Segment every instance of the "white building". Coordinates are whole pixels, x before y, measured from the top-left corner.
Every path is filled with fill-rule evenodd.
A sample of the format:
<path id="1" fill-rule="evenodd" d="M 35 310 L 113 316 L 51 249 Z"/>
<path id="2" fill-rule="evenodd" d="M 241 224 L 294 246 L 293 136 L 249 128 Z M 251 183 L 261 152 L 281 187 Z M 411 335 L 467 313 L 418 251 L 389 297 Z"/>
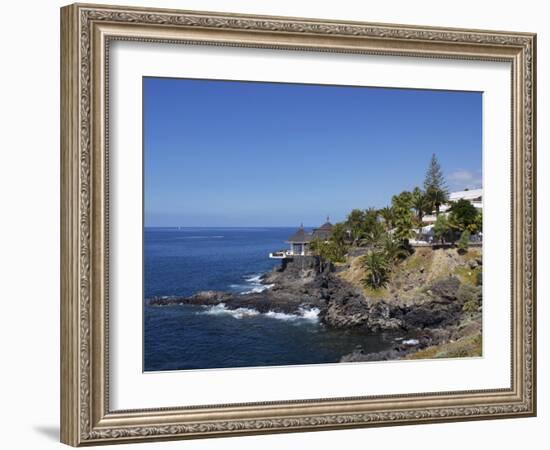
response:
<path id="1" fill-rule="evenodd" d="M 451 202 L 455 202 L 462 199 L 470 201 L 474 207 L 482 211 L 483 205 L 483 190 L 481 187 L 480 189 L 464 190 L 463 191 L 451 192 L 449 195 L 449 203 L 440 206 L 440 213 L 445 213 L 449 210 L 451 206 Z M 423 222 L 430 224 L 435 223 L 437 217 L 434 213 L 423 217 Z"/>
<path id="2" fill-rule="evenodd" d="M 477 210 L 482 210 L 483 204 L 483 189 L 476 189 L 453 192 L 449 194 L 449 203 L 440 206 L 440 214 L 448 215 L 451 207 L 452 203 L 461 200 L 468 200 Z M 423 223 L 425 224 L 419 231 L 415 239 L 411 239 L 410 243 L 414 245 L 429 245 L 433 239 L 433 232 L 432 230 L 437 219 L 436 214 L 431 214 L 423 217 Z M 470 238 L 472 242 L 481 242 L 482 238 L 482 233 L 478 233 Z"/>
<path id="3" fill-rule="evenodd" d="M 483 189 L 480 188 L 478 189 L 467 190 L 455 192 L 449 194 L 449 201 L 456 201 L 462 199 L 470 201 L 476 208 L 481 209 L 483 205 L 482 201 L 483 193 Z"/>

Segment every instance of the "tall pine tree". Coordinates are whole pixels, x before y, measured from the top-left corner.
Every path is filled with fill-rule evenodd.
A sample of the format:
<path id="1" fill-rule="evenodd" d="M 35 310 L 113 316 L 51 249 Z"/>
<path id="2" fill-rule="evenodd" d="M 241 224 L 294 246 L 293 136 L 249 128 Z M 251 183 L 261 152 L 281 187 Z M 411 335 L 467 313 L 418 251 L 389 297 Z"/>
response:
<path id="1" fill-rule="evenodd" d="M 439 215 L 440 207 L 442 204 L 448 201 L 448 188 L 440 165 L 435 154 L 433 154 L 424 181 L 424 187 L 428 201 L 436 211 L 436 215 Z"/>

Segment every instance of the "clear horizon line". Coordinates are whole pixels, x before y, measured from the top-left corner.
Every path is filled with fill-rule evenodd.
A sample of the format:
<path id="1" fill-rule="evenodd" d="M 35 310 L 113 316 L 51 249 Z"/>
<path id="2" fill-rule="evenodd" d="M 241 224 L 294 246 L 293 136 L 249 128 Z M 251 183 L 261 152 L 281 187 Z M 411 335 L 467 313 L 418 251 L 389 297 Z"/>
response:
<path id="1" fill-rule="evenodd" d="M 211 225 L 213 226 L 206 225 L 194 226 L 172 225 L 144 225 L 144 228 L 300 228 L 300 225 Z M 313 228 L 318 227 L 318 225 L 314 226 L 304 225 L 303 228 Z"/>

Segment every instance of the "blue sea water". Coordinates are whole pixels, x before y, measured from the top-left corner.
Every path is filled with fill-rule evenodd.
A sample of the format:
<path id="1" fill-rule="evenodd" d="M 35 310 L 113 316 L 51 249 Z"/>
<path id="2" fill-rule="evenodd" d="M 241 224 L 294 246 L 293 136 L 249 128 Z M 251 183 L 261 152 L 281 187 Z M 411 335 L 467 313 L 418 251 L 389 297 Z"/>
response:
<path id="1" fill-rule="evenodd" d="M 222 307 L 207 307 L 188 305 L 162 306 L 150 306 L 144 303 L 144 371 L 220 368 L 326 363 L 338 362 L 341 356 L 352 351 L 358 346 L 369 351 L 379 351 L 392 344 L 382 336 L 368 336 L 348 331 L 332 330 L 319 323 L 316 310 L 304 311 L 302 315 L 260 314 L 253 310 L 229 311 Z M 258 277 L 281 262 L 267 258 L 269 253 L 285 247 L 284 240 L 296 230 L 292 228 L 145 228 L 144 233 L 144 299 L 159 296 L 189 296 L 201 290 L 217 290 L 241 293 L 264 289 Z"/>

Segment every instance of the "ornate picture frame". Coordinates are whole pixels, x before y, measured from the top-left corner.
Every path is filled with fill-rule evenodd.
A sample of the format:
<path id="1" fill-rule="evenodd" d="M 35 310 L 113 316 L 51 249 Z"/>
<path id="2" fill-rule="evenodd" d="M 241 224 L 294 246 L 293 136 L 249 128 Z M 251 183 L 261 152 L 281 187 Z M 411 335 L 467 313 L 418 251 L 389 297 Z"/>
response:
<path id="1" fill-rule="evenodd" d="M 536 35 L 529 33 L 441 28 L 218 13 L 75 4 L 61 8 L 61 441 L 72 446 L 284 432 L 294 432 L 361 427 L 534 416 L 536 412 L 536 115 Z M 307 51 L 454 59 L 469 61 L 503 61 L 511 63 L 512 133 L 512 223 L 511 384 L 509 388 L 380 396 L 281 401 L 200 406 L 113 411 L 109 401 L 109 152 L 108 69 L 110 44 L 117 40 Z"/>

